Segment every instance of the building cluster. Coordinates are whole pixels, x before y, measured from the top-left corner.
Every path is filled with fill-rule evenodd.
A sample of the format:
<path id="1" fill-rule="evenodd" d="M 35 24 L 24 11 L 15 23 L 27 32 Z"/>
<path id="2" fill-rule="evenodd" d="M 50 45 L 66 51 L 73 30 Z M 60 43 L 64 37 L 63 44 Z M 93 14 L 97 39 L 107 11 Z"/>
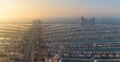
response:
<path id="1" fill-rule="evenodd" d="M 52 53 L 49 53 L 50 56 L 51 54 L 51 56 L 55 54 L 59 54 L 58 53 L 63 55 L 63 57 L 68 58 L 90 59 L 94 58 L 101 59 L 116 59 L 120 58 L 120 54 L 118 54 L 120 50 L 119 51 L 120 44 L 119 42 L 120 38 L 119 40 L 120 34 L 119 35 L 120 31 L 120 28 L 119 30 L 120 25 L 105 25 L 101 24 L 92 26 L 82 26 L 79 24 L 43 24 L 43 28 L 44 26 L 42 37 L 43 37 L 43 41 L 47 43 L 46 46 L 48 47 L 48 51 Z"/>
<path id="2" fill-rule="evenodd" d="M 22 59 L 27 60 L 33 60 L 37 62 L 37 61 L 44 60 L 43 58 L 49 58 L 58 59 L 62 57 L 62 58 L 66 58 L 89 59 L 120 59 L 120 41 L 119 43 L 120 37 L 120 25 L 101 24 L 94 25 L 95 23 L 95 17 L 89 20 L 85 19 L 87 18 L 81 17 L 81 24 L 65 23 L 42 23 L 41 21 L 37 20 L 33 22 L 33 25 L 21 25 L 15 26 L 11 28 L 9 27 L 3 30 L 6 30 L 4 31 L 0 31 L 2 33 L 4 33 L 4 35 L 0 35 L 2 38 L 2 36 L 6 37 L 5 39 L 1 38 L 0 39 L 0 48 L 1 48 L 0 52 L 5 52 L 4 56 L 9 57 L 8 61 L 9 60 L 14 60 L 21 61 Z M 21 30 L 19 29 L 20 27 L 21 29 Z M 24 60 L 23 62 L 25 62 Z M 17 57 L 19 58 L 16 58 Z"/>
<path id="3" fill-rule="evenodd" d="M 20 59 L 20 57 L 22 57 L 26 42 L 24 36 L 25 38 L 25 35 L 28 30 L 30 26 L 29 24 L 1 24 L 0 27 L 0 62 L 11 62 L 9 61 L 13 62 L 14 60 L 19 61 Z"/>

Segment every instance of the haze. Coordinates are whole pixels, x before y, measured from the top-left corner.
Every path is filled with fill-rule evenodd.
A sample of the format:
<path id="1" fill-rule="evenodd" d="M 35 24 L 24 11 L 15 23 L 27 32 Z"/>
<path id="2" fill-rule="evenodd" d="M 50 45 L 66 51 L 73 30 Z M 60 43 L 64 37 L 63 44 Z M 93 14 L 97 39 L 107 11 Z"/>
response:
<path id="1" fill-rule="evenodd" d="M 53 18 L 70 17 L 78 17 L 82 16 L 93 17 L 93 16 L 98 17 L 119 17 L 120 15 L 120 0 L 0 0 L 0 22 L 7 22 L 21 20 L 27 20 L 40 19 Z"/>

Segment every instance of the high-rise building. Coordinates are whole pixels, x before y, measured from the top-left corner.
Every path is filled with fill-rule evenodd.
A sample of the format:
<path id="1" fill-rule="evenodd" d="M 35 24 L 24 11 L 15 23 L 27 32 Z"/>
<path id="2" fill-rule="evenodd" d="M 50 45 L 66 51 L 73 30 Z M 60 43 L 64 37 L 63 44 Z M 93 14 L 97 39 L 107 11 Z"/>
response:
<path id="1" fill-rule="evenodd" d="M 89 20 L 82 16 L 80 22 L 81 25 L 83 26 L 90 25 L 94 25 L 95 23 L 95 18 L 94 17 L 90 19 Z"/>

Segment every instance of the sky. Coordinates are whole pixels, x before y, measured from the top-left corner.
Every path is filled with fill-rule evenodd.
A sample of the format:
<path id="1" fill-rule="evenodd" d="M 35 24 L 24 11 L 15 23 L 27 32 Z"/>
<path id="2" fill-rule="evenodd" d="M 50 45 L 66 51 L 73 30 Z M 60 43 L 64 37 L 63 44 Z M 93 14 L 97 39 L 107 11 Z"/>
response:
<path id="1" fill-rule="evenodd" d="M 52 18 L 69 17 L 78 17 L 82 16 L 91 17 L 96 16 L 105 17 L 103 16 L 108 17 L 120 17 L 120 0 L 0 0 L 0 19 L 1 23 L 4 19 L 5 22 L 5 20 L 9 21 L 9 20 L 26 19 L 36 19 L 40 18 L 38 19 Z"/>

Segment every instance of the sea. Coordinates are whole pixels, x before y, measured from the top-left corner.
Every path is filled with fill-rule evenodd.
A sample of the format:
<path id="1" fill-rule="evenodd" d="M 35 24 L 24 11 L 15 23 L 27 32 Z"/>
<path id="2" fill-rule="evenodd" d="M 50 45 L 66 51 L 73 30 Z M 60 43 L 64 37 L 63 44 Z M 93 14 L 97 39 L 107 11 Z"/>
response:
<path id="1" fill-rule="evenodd" d="M 22 52 L 25 50 L 23 50 L 25 46 L 23 41 L 25 34 L 29 29 L 29 28 L 33 25 L 29 23 L 23 24 L 25 23 L 21 24 L 14 24 L 10 23 L 12 24 L 0 24 L 0 62 L 8 62 L 8 61 L 17 57 L 21 57 L 22 56 Z M 99 52 L 110 51 L 115 52 L 120 51 L 120 48 L 119 47 L 115 48 L 111 48 L 107 47 L 109 48 L 105 48 L 91 49 L 84 49 L 84 51 L 88 51 L 89 52 L 94 51 Z M 98 40 L 94 40 L 84 41 L 85 43 L 90 42 L 99 42 L 97 43 L 109 41 L 110 42 L 119 42 L 120 40 L 120 38 L 118 37 L 116 38 L 104 39 Z M 72 59 L 63 59 L 63 62 L 92 62 L 95 60 L 81 60 L 77 59 L 75 60 L 71 58 Z M 113 30 L 117 30 L 117 32 L 117 33 L 115 32 L 108 34 L 104 34 L 100 33 L 102 34 L 97 33 L 96 35 L 99 36 L 104 35 L 108 36 L 106 35 L 112 35 L 110 36 L 115 35 L 119 35 L 120 33 L 120 32 L 119 32 L 118 32 L 119 30 L 120 31 L 120 27 L 115 28 L 110 29 L 108 29 L 112 31 Z M 112 60 L 99 60 L 96 62 L 120 62 L 120 60 L 114 60 L 110 59 Z M 77 51 L 83 51 L 79 49 L 78 49 Z M 91 36 L 90 34 L 89 36 Z"/>

